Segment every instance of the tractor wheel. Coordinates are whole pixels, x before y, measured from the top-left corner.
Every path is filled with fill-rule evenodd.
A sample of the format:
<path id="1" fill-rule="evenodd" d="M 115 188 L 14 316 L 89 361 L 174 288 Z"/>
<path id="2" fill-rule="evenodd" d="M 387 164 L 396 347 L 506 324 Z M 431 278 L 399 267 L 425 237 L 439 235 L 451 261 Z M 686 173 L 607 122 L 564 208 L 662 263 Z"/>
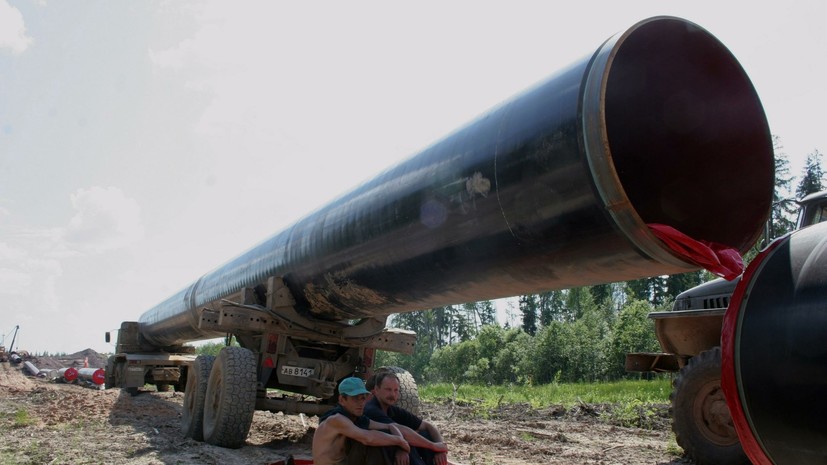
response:
<path id="1" fill-rule="evenodd" d="M 396 405 L 403 408 L 416 415 L 420 414 L 420 401 L 418 393 L 418 388 L 415 380 L 411 373 L 400 367 L 389 367 L 381 367 L 374 372 L 387 371 L 395 373 L 400 383 L 400 394 L 399 399 Z"/>
<path id="2" fill-rule="evenodd" d="M 203 432 L 205 441 L 210 444 L 230 448 L 238 448 L 243 446 L 250 429 L 255 408 L 257 385 L 257 357 L 252 351 L 239 347 L 224 347 L 218 355 L 211 371 L 205 399 Z"/>
<path id="3" fill-rule="evenodd" d="M 108 356 L 105 374 L 105 380 L 104 385 L 106 389 L 112 388 L 116 386 L 115 367 L 115 355 Z"/>
<path id="4" fill-rule="evenodd" d="M 673 430 L 676 436 L 676 442 L 697 465 L 738 465 L 750 463 L 742 449 L 721 387 L 721 347 L 716 347 L 691 358 L 686 366 L 682 368 L 673 383 L 673 391 L 670 397 L 672 402 Z"/>
<path id="5" fill-rule="evenodd" d="M 114 373 L 115 381 L 115 385 L 120 387 L 126 385 L 127 373 L 127 364 L 124 360 L 124 362 L 116 363 L 115 366 L 115 375 Z M 131 396 L 134 397 L 139 394 L 139 387 L 122 387 L 121 389 Z"/>
<path id="6" fill-rule="evenodd" d="M 192 365 L 188 370 L 186 385 L 189 387 L 185 392 L 183 401 L 182 424 L 182 429 L 185 436 L 199 441 L 203 441 L 203 423 L 205 399 L 210 372 L 216 357 L 209 355 L 200 355 L 194 361 Z"/>

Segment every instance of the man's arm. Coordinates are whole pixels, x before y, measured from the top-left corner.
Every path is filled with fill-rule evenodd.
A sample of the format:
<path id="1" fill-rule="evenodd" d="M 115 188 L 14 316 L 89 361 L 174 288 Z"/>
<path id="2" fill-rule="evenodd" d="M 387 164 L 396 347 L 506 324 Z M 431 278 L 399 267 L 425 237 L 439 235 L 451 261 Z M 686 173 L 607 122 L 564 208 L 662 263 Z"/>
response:
<path id="1" fill-rule="evenodd" d="M 390 423 L 398 428 L 404 438 L 411 446 L 424 448 L 432 450 L 436 452 L 447 452 L 447 447 L 442 440 L 441 436 L 430 436 L 437 441 L 431 441 L 426 438 L 407 426 L 395 423 Z"/>
<path id="2" fill-rule="evenodd" d="M 444 441 L 441 435 L 435 426 L 426 420 L 422 420 L 418 431 L 427 431 L 431 438 L 436 442 L 443 443 Z"/>
<path id="3" fill-rule="evenodd" d="M 444 444 L 444 441 L 441 435 L 435 426 L 426 420 L 422 420 L 418 431 L 426 431 L 432 439 L 438 444 Z M 444 451 L 435 451 L 437 452 L 434 458 L 435 465 L 450 465 L 453 463 L 447 460 L 447 446 Z"/>
<path id="4" fill-rule="evenodd" d="M 369 417 L 372 422 L 377 422 L 381 424 L 393 424 L 400 430 L 404 438 L 408 441 L 411 446 L 433 450 L 438 453 L 441 452 L 447 452 L 447 448 L 443 442 L 440 436 L 431 436 L 431 439 L 440 438 L 432 442 L 418 433 L 409 426 L 422 425 L 423 420 L 406 410 L 398 407 L 391 407 L 391 412 L 400 417 L 398 421 L 388 413 L 381 410 L 375 400 L 371 400 L 365 407 L 365 415 Z"/>
<path id="5" fill-rule="evenodd" d="M 389 425 L 381 425 L 383 430 L 387 430 L 391 433 L 386 433 L 378 430 L 378 428 L 373 428 L 366 430 L 358 427 L 342 415 L 335 415 L 326 420 L 326 422 L 334 422 L 329 425 L 334 427 L 337 432 L 349 438 L 368 446 L 397 446 L 408 452 L 410 451 L 410 446 L 397 429 L 394 435 L 394 428 L 388 428 Z"/>
<path id="6" fill-rule="evenodd" d="M 368 429 L 373 430 L 381 431 L 385 431 L 389 434 L 405 438 L 401 431 L 402 425 L 398 425 L 394 423 L 383 423 L 369 420 Z"/>

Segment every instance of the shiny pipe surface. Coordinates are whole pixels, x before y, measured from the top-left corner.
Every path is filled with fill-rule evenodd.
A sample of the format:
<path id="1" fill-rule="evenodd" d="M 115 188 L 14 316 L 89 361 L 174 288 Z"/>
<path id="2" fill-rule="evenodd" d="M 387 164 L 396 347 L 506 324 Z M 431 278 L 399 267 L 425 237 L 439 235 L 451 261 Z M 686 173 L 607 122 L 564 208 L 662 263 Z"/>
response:
<path id="1" fill-rule="evenodd" d="M 345 320 L 419 310 L 440 306 L 695 270 L 649 233 L 646 223 L 665 223 L 693 237 L 747 250 L 757 238 L 768 213 L 772 197 L 774 165 L 771 139 L 765 115 L 753 86 L 735 58 L 718 40 L 699 26 L 678 18 L 660 17 L 644 20 L 604 42 L 594 53 L 518 95 L 416 155 L 335 200 L 211 272 L 140 316 L 141 335 L 159 347 L 222 335 L 197 329 L 199 308 L 220 306 L 220 300 L 243 289 L 263 284 L 268 276 L 282 276 L 305 315 L 330 320 Z"/>
<path id="2" fill-rule="evenodd" d="M 82 368 L 77 370 L 77 377 L 82 380 L 92 383 L 96 385 L 100 385 L 104 384 L 105 380 L 105 370 L 100 368 Z"/>
<path id="3" fill-rule="evenodd" d="M 33 376 L 38 376 L 40 373 L 40 371 L 35 365 L 28 361 L 24 361 L 23 364 L 25 369 Z"/>

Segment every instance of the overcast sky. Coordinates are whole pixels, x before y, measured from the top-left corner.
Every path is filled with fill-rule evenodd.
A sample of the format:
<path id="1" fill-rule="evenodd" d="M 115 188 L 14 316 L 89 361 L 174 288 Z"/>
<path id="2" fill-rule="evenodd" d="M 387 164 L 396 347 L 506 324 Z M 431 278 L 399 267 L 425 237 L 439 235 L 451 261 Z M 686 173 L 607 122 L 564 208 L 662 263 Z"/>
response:
<path id="1" fill-rule="evenodd" d="M 664 13 L 686 18 L 706 28 L 732 50 L 754 82 L 769 118 L 772 133 L 779 136 L 797 176 L 808 153 L 827 150 L 826 1 L 774 2 L 772 8 L 753 2 L 614 2 L 446 2 L 293 2 L 0 0 L 0 332 L 7 335 L 19 323 L 18 348 L 31 351 L 74 352 L 89 347 L 101 352 L 113 351 L 102 334 L 131 320 L 203 274 L 399 160 L 447 134 L 490 107 L 596 49 L 606 39 L 642 19 Z"/>

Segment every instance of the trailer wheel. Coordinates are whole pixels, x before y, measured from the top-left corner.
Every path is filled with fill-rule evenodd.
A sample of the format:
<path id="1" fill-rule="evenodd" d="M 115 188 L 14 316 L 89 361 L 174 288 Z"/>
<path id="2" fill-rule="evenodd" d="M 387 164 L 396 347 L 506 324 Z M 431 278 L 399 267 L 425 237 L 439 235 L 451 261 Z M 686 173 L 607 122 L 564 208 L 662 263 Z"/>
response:
<path id="1" fill-rule="evenodd" d="M 186 384 L 189 387 L 185 391 L 183 402 L 182 423 L 182 429 L 185 437 L 189 437 L 199 441 L 203 441 L 203 425 L 205 398 L 211 369 L 214 363 L 215 357 L 210 355 L 199 355 L 188 370 Z"/>
<path id="2" fill-rule="evenodd" d="M 177 383 L 172 384 L 173 389 L 177 392 L 183 393 L 186 391 L 186 387 L 188 374 L 188 368 L 185 364 L 181 369 L 180 375 Z"/>
<path id="3" fill-rule="evenodd" d="M 673 383 L 673 391 L 670 397 L 672 402 L 673 430 L 676 436 L 676 442 L 697 465 L 738 465 L 750 463 L 743 451 L 733 424 L 721 387 L 721 347 L 716 347 L 691 358 L 686 366 L 682 368 Z"/>
<path id="4" fill-rule="evenodd" d="M 416 415 L 420 414 L 420 399 L 418 393 L 418 388 L 415 380 L 411 373 L 400 367 L 389 366 L 380 368 L 374 371 L 377 373 L 381 371 L 387 371 L 395 373 L 400 383 L 400 395 L 396 405 L 403 408 Z"/>
<path id="5" fill-rule="evenodd" d="M 230 448 L 238 448 L 243 445 L 249 432 L 255 408 L 257 385 L 257 357 L 252 351 L 239 347 L 224 347 L 218 355 L 211 371 L 205 399 L 203 432 L 205 442 L 215 445 Z"/>

